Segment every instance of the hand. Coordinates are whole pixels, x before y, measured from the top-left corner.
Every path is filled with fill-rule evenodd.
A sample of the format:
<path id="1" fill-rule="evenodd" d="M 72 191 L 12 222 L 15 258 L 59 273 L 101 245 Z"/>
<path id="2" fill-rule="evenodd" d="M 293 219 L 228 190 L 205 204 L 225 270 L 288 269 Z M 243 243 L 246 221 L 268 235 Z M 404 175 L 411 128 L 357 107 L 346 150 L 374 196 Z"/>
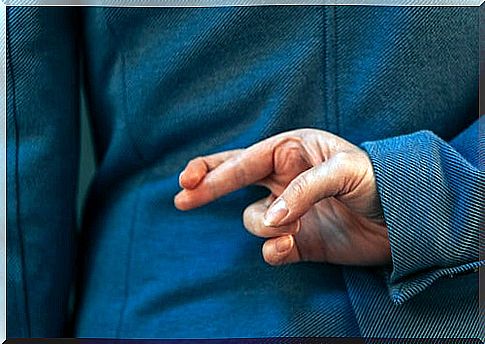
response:
<path id="1" fill-rule="evenodd" d="M 183 190 L 174 198 L 175 206 L 181 210 L 188 210 L 201 206 L 237 189 L 253 184 L 262 185 L 272 191 L 269 196 L 247 207 L 244 212 L 243 219 L 246 229 L 257 236 L 267 238 L 262 248 L 264 260 L 272 265 L 308 261 L 355 265 L 377 265 L 390 263 L 391 257 L 389 240 L 376 187 L 374 172 L 370 160 L 365 151 L 335 135 L 315 129 L 303 129 L 280 134 L 260 142 L 246 149 L 228 151 L 191 160 L 180 176 L 179 182 Z"/>

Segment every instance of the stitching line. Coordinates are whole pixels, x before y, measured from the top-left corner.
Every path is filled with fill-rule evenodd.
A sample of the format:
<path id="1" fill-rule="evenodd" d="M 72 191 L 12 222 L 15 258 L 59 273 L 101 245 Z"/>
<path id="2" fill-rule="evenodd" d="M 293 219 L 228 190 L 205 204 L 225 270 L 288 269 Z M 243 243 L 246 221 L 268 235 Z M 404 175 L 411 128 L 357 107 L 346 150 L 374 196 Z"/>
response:
<path id="1" fill-rule="evenodd" d="M 9 38 L 10 36 L 10 21 L 7 20 L 7 58 L 10 62 L 9 66 L 12 86 L 12 100 L 13 106 L 12 113 L 14 122 L 15 132 L 15 191 L 17 200 L 16 205 L 17 229 L 19 241 L 19 247 L 20 253 L 22 286 L 24 297 L 25 319 L 27 327 L 27 331 L 28 337 L 31 337 L 31 325 L 26 281 L 25 256 L 24 254 L 25 250 L 25 246 L 21 224 L 20 213 L 20 200 L 19 191 L 20 187 L 19 176 L 19 128 L 17 118 L 17 114 L 16 89 L 13 64 L 11 53 L 11 43 Z"/>
<path id="2" fill-rule="evenodd" d="M 336 13 L 337 9 L 336 7 L 332 7 L 333 31 L 334 38 L 333 43 L 334 41 L 333 48 L 334 49 L 333 56 L 333 60 L 334 80 L 333 84 L 334 92 L 334 106 L 336 125 L 336 134 L 339 134 L 341 132 L 340 123 L 339 107 L 338 100 L 338 92 L 337 88 L 338 78 L 338 46 L 337 39 L 338 41 L 337 30 L 337 17 Z"/>
<path id="3" fill-rule="evenodd" d="M 120 336 L 124 322 L 124 320 L 128 303 L 128 299 L 130 294 L 130 286 L 132 266 L 132 257 L 134 233 L 134 229 L 135 225 L 138 215 L 139 202 L 141 195 L 140 185 L 146 180 L 145 175 L 141 176 L 139 181 L 136 185 L 137 192 L 134 198 L 134 203 L 133 214 L 131 218 L 127 252 L 127 261 L 125 274 L 124 287 L 124 293 L 122 306 L 120 312 L 120 316 L 116 330 L 116 338 L 120 338 Z"/>

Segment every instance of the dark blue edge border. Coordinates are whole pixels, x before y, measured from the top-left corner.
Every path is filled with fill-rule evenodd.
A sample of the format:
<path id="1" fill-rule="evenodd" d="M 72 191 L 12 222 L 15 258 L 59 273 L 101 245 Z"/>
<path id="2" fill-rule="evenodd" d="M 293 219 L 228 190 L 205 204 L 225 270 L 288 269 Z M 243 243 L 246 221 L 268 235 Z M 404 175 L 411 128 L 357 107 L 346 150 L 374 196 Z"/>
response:
<path id="1" fill-rule="evenodd" d="M 84 339 L 80 338 L 59 338 L 47 339 L 43 338 L 23 339 L 8 339 L 3 343 L 12 344 L 52 343 L 85 344 L 158 344 L 180 344 L 185 343 L 189 344 L 226 343 L 234 344 L 257 343 L 307 344 L 314 344 L 318 343 L 329 344 L 338 344 L 345 343 L 354 344 L 361 343 L 363 344 L 374 343 L 378 344 L 383 343 L 426 343 L 453 344 L 451 343 L 478 344 L 483 343 L 480 339 L 466 338 L 445 338 L 437 339 L 425 338 L 421 339 L 401 338 L 347 338 L 325 337 L 290 337 L 288 338 L 278 337 L 272 338 L 229 338 L 207 339 L 102 339 L 88 338 Z"/>

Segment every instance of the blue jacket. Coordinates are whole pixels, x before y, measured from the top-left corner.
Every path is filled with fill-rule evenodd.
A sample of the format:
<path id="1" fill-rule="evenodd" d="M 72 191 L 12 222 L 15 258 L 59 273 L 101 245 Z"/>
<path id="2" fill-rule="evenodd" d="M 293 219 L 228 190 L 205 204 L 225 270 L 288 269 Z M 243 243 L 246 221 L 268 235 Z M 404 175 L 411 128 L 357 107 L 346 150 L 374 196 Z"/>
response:
<path id="1" fill-rule="evenodd" d="M 478 284 L 479 233 L 483 227 L 485 176 L 479 153 L 478 93 L 479 41 L 478 8 L 437 8 L 342 6 L 273 6 L 218 8 L 8 8 L 8 62 L 7 147 L 8 336 L 171 337 L 355 336 L 378 337 L 483 337 L 479 321 Z M 279 132 L 302 127 L 320 128 L 336 134 L 364 148 L 372 160 L 389 233 L 393 265 L 388 267 L 344 267 L 310 262 L 281 267 L 266 266 L 260 254 L 262 241 L 243 230 L 241 215 L 245 206 L 265 195 L 265 190 L 254 186 L 234 193 L 209 205 L 184 214 L 175 209 L 171 200 L 178 189 L 177 177 L 187 161 L 195 156 L 249 145 Z M 80 62 L 98 164 L 84 208 L 80 233 L 76 228 L 76 204 L 80 149 L 79 116 Z"/>

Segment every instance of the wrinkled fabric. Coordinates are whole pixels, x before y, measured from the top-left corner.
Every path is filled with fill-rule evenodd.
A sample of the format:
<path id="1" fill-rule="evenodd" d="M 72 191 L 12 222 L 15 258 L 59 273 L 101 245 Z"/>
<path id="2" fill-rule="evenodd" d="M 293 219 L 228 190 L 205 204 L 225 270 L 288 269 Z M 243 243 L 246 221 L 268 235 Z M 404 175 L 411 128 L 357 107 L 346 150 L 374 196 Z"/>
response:
<path id="1" fill-rule="evenodd" d="M 41 194 L 43 206 L 72 208 L 76 178 L 66 167 L 77 159 L 77 151 L 65 152 L 77 143 L 77 112 L 67 114 L 61 103 L 76 104 L 78 97 L 67 91 L 78 84 L 54 81 L 69 74 L 52 68 L 39 71 L 35 78 L 64 90 L 51 98 L 60 102 L 46 114 L 34 107 L 35 102 L 14 98 L 12 89 L 44 102 L 42 95 L 30 92 L 31 83 L 9 87 L 9 119 L 29 123 L 26 129 L 8 132 L 8 186 L 14 179 L 19 191 L 8 193 L 9 245 L 23 248 L 9 254 L 9 336 L 65 336 L 61 324 L 69 318 L 54 311 L 28 306 L 56 292 L 63 307 L 69 305 L 67 294 L 40 288 L 31 279 L 32 268 L 48 251 L 53 260 L 49 270 L 75 272 L 74 335 L 82 337 L 257 337 L 282 336 L 465 337 L 479 336 L 478 299 L 478 243 L 472 240 L 478 232 L 480 199 L 465 194 L 479 191 L 482 181 L 470 183 L 456 165 L 468 167 L 471 176 L 484 176 L 469 146 L 459 144 L 473 140 L 473 130 L 466 130 L 476 121 L 478 112 L 478 8 L 367 7 L 363 6 L 272 6 L 245 8 L 85 8 L 80 13 L 79 37 L 98 167 L 86 203 L 78 246 L 79 260 L 76 269 L 69 253 L 74 249 L 52 233 L 71 233 L 71 223 L 55 221 L 52 209 L 35 208 Z M 269 268 L 260 255 L 262 241 L 245 232 L 240 218 L 244 207 L 268 193 L 257 186 L 241 190 L 201 208 L 184 214 L 174 208 L 172 199 L 178 190 L 178 174 L 189 160 L 196 156 L 249 145 L 280 132 L 305 126 L 327 130 L 365 148 L 372 159 L 386 218 L 390 225 L 394 265 L 386 268 L 358 268 L 309 263 Z M 49 59 L 47 54 L 27 54 L 29 38 L 51 52 L 61 43 L 52 32 L 40 30 L 38 38 L 29 18 L 51 16 L 51 8 L 37 9 L 8 9 L 8 21 L 23 20 L 23 30 L 9 37 L 9 80 L 27 78 L 25 66 Z M 40 153 L 21 146 L 28 138 L 28 129 L 46 134 L 38 136 L 39 143 L 58 137 L 56 158 L 67 162 L 39 176 Z M 421 244 L 434 254 L 417 257 L 409 240 L 421 240 L 425 229 L 431 240 Z M 64 272 L 42 276 L 54 286 L 66 285 L 74 281 Z M 59 195 L 33 186 L 21 178 L 21 172 L 63 192 Z M 57 20 L 50 28 L 68 36 L 74 24 Z M 58 129 L 51 136 L 42 131 L 41 118 Z M 54 121 L 55 115 L 73 119 L 67 129 Z M 78 60 L 69 54 L 59 64 L 74 68 Z M 440 176 L 426 185 L 420 184 L 420 175 Z M 40 253 L 27 244 L 35 231 Z M 395 295 L 397 283 L 404 283 L 410 291 Z M 432 197 L 439 190 L 454 196 L 447 199 Z M 73 214 L 59 210 L 56 214 L 74 221 Z M 409 160 L 416 161 L 414 173 L 407 173 Z M 425 211 L 427 202 L 444 213 Z M 22 113 L 11 111 L 16 106 L 26 107 Z M 28 151 L 27 160 L 17 158 Z M 51 250 L 54 241 L 61 249 Z"/>

